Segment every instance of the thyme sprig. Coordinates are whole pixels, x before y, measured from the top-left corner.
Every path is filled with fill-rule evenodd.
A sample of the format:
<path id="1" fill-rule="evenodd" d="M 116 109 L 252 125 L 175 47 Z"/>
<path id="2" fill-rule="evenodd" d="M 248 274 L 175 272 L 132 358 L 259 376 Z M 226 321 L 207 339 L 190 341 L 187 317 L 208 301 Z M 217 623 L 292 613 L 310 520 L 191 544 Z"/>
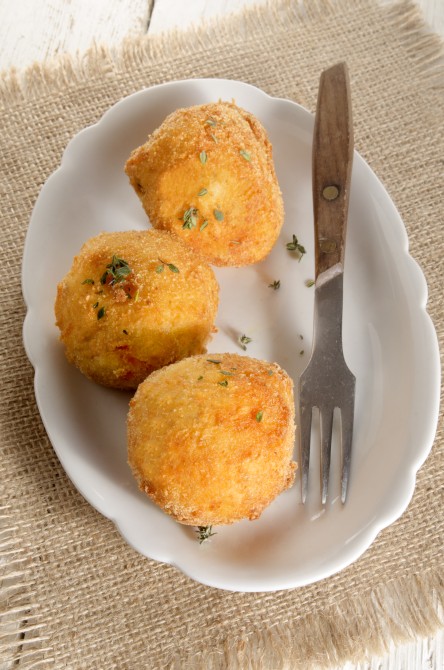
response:
<path id="1" fill-rule="evenodd" d="M 158 261 L 162 264 L 156 267 L 156 272 L 159 274 L 163 272 L 165 265 L 169 270 L 174 273 L 179 273 L 180 271 L 174 264 L 170 263 L 159 258 L 158 257 Z"/>
<path id="2" fill-rule="evenodd" d="M 280 280 L 274 280 L 273 282 L 268 285 L 268 287 L 274 289 L 274 290 L 278 290 L 280 288 L 280 284 L 281 284 Z"/>
<path id="3" fill-rule="evenodd" d="M 249 337 L 244 334 L 240 336 L 238 341 L 242 349 L 245 351 L 247 350 L 247 346 L 250 342 L 254 341 Z"/>
<path id="4" fill-rule="evenodd" d="M 106 267 L 105 271 L 102 275 L 99 282 L 103 285 L 107 283 L 111 285 L 121 282 L 131 273 L 131 269 L 128 263 L 124 260 L 113 254 L 111 262 Z"/>
<path id="5" fill-rule="evenodd" d="M 297 237 L 293 233 L 292 237 L 292 241 L 286 244 L 286 247 L 288 251 L 294 251 L 298 253 L 299 257 L 299 261 L 301 260 L 304 254 L 306 254 L 306 250 L 304 246 L 301 245 L 298 241 Z"/>
<path id="6" fill-rule="evenodd" d="M 206 541 L 217 533 L 212 532 L 212 525 L 208 525 L 210 526 L 198 526 L 196 530 L 198 537 L 199 544 L 201 544 Z"/>

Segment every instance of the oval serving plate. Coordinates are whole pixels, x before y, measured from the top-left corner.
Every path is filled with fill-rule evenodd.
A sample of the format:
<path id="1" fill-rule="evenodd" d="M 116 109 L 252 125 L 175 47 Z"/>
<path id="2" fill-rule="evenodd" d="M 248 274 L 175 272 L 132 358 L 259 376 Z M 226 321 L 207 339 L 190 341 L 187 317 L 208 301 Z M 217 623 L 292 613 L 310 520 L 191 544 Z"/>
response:
<path id="1" fill-rule="evenodd" d="M 35 392 L 39 410 L 50 440 L 68 476 L 91 505 L 114 522 L 126 541 L 144 556 L 172 564 L 197 581 L 214 587 L 239 591 L 271 591 L 304 585 L 331 575 L 353 562 L 368 548 L 379 531 L 401 516 L 413 493 L 416 473 L 431 449 L 437 425 L 440 377 L 436 334 L 426 310 L 427 288 L 421 271 L 409 255 L 406 230 L 385 189 L 359 155 L 355 154 L 351 192 L 344 292 L 344 350 L 347 361 L 357 378 L 355 433 L 349 498 L 344 507 L 339 500 L 339 460 L 333 456 L 332 496 L 325 509 L 319 504 L 318 457 L 311 460 L 309 501 L 305 506 L 300 503 L 300 480 L 268 507 L 259 520 L 218 528 L 209 542 L 199 545 L 194 529 L 177 524 L 139 492 L 126 461 L 126 422 L 129 394 L 97 387 L 66 362 L 52 313 L 57 284 L 71 266 L 72 258 L 88 238 L 105 231 L 147 228 L 147 218 L 122 169 L 128 156 L 177 107 L 231 99 L 260 118 L 271 138 L 278 177 L 283 193 L 287 217 L 279 239 L 266 261 L 246 268 L 216 268 L 221 290 L 216 334 L 209 346 L 209 352 L 242 352 L 237 338 L 246 333 L 252 340 L 245 354 L 279 363 L 297 381 L 308 360 L 311 347 L 314 291 L 305 285 L 314 272 L 311 166 L 312 115 L 294 102 L 273 98 L 256 88 L 237 81 L 207 79 L 174 82 L 144 90 L 120 101 L 95 125 L 80 132 L 67 146 L 59 169 L 46 182 L 35 205 L 25 243 L 22 283 L 28 311 L 23 327 L 26 352 L 35 369 Z M 300 262 L 285 248 L 294 233 L 307 252 Z M 269 284 L 280 279 L 280 290 L 270 289 Z"/>

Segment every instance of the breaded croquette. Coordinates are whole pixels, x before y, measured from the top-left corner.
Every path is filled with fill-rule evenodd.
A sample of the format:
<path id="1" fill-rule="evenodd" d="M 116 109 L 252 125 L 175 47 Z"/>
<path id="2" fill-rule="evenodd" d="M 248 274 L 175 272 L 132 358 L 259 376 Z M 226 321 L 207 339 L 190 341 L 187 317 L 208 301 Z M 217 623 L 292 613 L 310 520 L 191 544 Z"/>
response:
<path id="1" fill-rule="evenodd" d="M 141 384 L 130 404 L 128 419 L 128 456 L 130 465 L 141 489 L 167 513 L 183 524 L 202 526 L 229 524 L 244 518 L 255 520 L 276 496 L 293 484 L 296 465 L 292 460 L 294 441 L 294 408 L 292 379 L 278 365 L 235 354 L 208 354 L 188 358 L 154 373 Z"/>
<path id="2" fill-rule="evenodd" d="M 202 353 L 213 329 L 218 303 L 218 286 L 213 270 L 176 237 L 165 231 L 150 230 L 104 233 L 87 241 L 74 259 L 72 268 L 58 286 L 55 308 L 56 321 L 68 360 L 75 365 L 90 379 L 106 386 L 124 389 L 135 389 L 152 371 L 190 355 Z"/>
<path id="3" fill-rule="evenodd" d="M 274 167 L 271 144 L 263 127 L 253 115 L 231 103 L 220 102 L 179 109 L 168 116 L 159 128 L 153 132 L 146 143 L 133 151 L 125 166 L 125 170 L 154 228 L 170 230 L 175 233 L 210 263 L 219 266 L 242 266 L 260 261 L 271 251 L 283 224 L 283 202 Z"/>

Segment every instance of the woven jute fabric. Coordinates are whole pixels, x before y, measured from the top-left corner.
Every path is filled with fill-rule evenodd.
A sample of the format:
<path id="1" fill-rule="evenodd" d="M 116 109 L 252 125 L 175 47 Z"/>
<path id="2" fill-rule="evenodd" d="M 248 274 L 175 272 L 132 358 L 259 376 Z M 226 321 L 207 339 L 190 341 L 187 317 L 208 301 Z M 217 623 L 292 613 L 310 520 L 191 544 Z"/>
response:
<path id="1" fill-rule="evenodd" d="M 2 586 L 0 659 L 7 667 L 87 669 L 244 668 L 324 668 L 384 651 L 391 640 L 398 642 L 433 633 L 440 624 L 437 610 L 444 599 L 442 572 L 444 525 L 444 481 L 442 420 L 432 452 L 418 475 L 414 497 L 402 518 L 381 533 L 358 561 L 333 577 L 307 587 L 274 593 L 244 594 L 213 589 L 191 581 L 173 567 L 144 558 L 127 545 L 113 525 L 92 508 L 72 486 L 53 451 L 40 420 L 33 393 L 33 373 L 20 341 L 25 310 L 20 289 L 21 257 L 28 221 L 41 186 L 58 165 L 67 142 L 82 128 L 97 121 L 109 107 L 128 93 L 169 80 L 198 77 L 225 77 L 252 83 L 274 96 L 292 99 L 314 111 L 320 71 L 339 60 L 347 60 L 352 84 L 356 147 L 387 187 L 406 225 L 411 253 L 423 268 L 429 287 L 428 309 L 442 343 L 444 331 L 444 241 L 442 233 L 442 192 L 444 155 L 442 46 L 438 38 L 427 32 L 413 3 L 382 4 L 369 0 L 300 3 L 279 1 L 187 34 L 128 41 L 113 53 L 97 46 L 84 56 L 36 66 L 25 73 L 6 73 L 0 85 L 1 231 L 2 258 L 0 375 L 1 389 Z"/>

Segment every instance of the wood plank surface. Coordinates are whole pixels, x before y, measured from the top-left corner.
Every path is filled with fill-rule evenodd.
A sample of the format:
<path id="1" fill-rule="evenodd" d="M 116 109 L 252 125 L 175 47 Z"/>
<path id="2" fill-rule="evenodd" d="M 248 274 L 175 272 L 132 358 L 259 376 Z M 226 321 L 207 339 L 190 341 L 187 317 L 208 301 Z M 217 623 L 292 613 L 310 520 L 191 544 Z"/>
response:
<path id="1" fill-rule="evenodd" d="M 0 24 L 1 28 L 0 53 L 0 70 L 6 70 L 12 67 L 24 69 L 36 61 L 42 61 L 57 54 L 83 52 L 94 42 L 116 47 L 124 37 L 147 33 L 157 34 L 173 29 L 185 29 L 213 18 L 241 10 L 245 6 L 263 3 L 267 0 L 93 0 L 20 0 L 0 0 Z M 417 0 L 431 28 L 444 37 L 444 0 Z"/>

